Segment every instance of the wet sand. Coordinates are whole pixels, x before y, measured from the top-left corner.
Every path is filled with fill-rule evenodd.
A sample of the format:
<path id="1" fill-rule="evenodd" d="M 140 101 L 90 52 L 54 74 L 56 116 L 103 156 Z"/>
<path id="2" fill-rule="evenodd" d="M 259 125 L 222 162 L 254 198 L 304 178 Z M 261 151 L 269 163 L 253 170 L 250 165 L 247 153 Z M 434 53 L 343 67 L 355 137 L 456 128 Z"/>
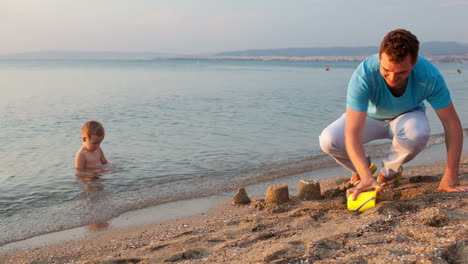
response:
<path id="1" fill-rule="evenodd" d="M 281 205 L 267 204 L 262 196 L 252 197 L 252 203 L 245 205 L 234 205 L 228 200 L 205 213 L 150 225 L 101 232 L 97 235 L 82 239 L 34 249 L 12 251 L 0 257 L 2 263 L 165 263 L 169 262 L 184 263 L 468 263 L 468 193 L 448 193 L 435 191 L 445 168 L 444 162 L 436 162 L 406 169 L 401 187 L 393 189 L 387 189 L 377 206 L 361 214 L 347 210 L 344 192 L 349 185 L 346 177 L 320 180 L 324 200 L 300 201 L 291 190 L 291 201 Z M 460 176 L 462 184 L 468 185 L 468 154 L 462 157 Z"/>

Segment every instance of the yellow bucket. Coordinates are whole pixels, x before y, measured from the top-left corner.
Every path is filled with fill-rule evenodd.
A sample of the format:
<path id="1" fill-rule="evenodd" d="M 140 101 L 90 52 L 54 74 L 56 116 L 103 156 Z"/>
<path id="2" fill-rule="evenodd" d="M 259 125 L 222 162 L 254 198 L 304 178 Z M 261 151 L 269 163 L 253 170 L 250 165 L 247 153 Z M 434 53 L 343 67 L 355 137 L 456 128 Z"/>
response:
<path id="1" fill-rule="evenodd" d="M 363 212 L 368 209 L 374 207 L 377 202 L 378 197 L 379 199 L 378 189 L 372 189 L 367 191 L 359 193 L 359 194 L 356 200 L 353 200 L 352 195 L 353 197 L 352 193 L 347 199 L 347 204 L 348 210 L 350 210 L 358 212 Z"/>

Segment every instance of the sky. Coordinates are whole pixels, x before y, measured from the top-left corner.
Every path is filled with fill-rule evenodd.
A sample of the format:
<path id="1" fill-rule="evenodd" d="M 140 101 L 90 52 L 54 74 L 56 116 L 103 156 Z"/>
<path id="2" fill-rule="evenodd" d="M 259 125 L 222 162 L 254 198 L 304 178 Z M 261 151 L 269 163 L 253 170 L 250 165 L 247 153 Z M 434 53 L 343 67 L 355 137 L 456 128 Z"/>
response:
<path id="1" fill-rule="evenodd" d="M 292 48 L 345 46 L 378 46 L 385 33 L 397 28 L 404 28 L 414 33 L 421 42 L 434 41 L 455 41 L 468 44 L 468 0 L 288 0 L 0 0 L 0 54 L 6 54 L 46 50 L 75 51 L 148 52 L 158 52 L 184 54 L 199 54 L 251 49 Z"/>

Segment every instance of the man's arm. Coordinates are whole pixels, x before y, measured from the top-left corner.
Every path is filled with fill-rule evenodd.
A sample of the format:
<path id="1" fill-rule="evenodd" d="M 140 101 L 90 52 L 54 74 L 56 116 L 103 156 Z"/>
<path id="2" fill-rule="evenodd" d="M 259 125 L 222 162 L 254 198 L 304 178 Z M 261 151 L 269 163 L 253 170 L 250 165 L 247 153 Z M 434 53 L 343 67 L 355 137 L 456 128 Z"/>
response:
<path id="1" fill-rule="evenodd" d="M 460 186 L 458 177 L 461 153 L 463 146 L 463 135 L 461 123 L 452 102 L 449 105 L 441 109 L 435 110 L 442 123 L 444 129 L 447 154 L 447 159 L 445 172 L 443 177 L 437 190 L 442 191 L 453 192 L 468 191 L 468 186 Z"/>
<path id="2" fill-rule="evenodd" d="M 353 199 L 355 199 L 360 192 L 373 188 L 380 188 L 380 186 L 372 176 L 365 155 L 364 145 L 362 141 L 367 112 L 356 111 L 346 108 L 345 142 L 346 150 L 349 157 L 361 179 L 360 183 L 354 188 L 349 189 L 347 192 L 347 196 L 354 194 Z"/>

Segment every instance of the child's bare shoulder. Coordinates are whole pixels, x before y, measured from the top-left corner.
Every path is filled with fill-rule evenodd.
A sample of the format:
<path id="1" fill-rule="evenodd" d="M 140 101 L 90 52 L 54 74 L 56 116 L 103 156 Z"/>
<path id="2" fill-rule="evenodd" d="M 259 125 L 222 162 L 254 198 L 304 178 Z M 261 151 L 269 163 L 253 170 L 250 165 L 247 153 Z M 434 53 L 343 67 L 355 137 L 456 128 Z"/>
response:
<path id="1" fill-rule="evenodd" d="M 77 152 L 75 156 L 76 159 L 81 158 L 86 158 L 87 154 L 88 156 L 88 151 L 85 150 L 87 149 L 81 148 L 77 151 Z"/>

